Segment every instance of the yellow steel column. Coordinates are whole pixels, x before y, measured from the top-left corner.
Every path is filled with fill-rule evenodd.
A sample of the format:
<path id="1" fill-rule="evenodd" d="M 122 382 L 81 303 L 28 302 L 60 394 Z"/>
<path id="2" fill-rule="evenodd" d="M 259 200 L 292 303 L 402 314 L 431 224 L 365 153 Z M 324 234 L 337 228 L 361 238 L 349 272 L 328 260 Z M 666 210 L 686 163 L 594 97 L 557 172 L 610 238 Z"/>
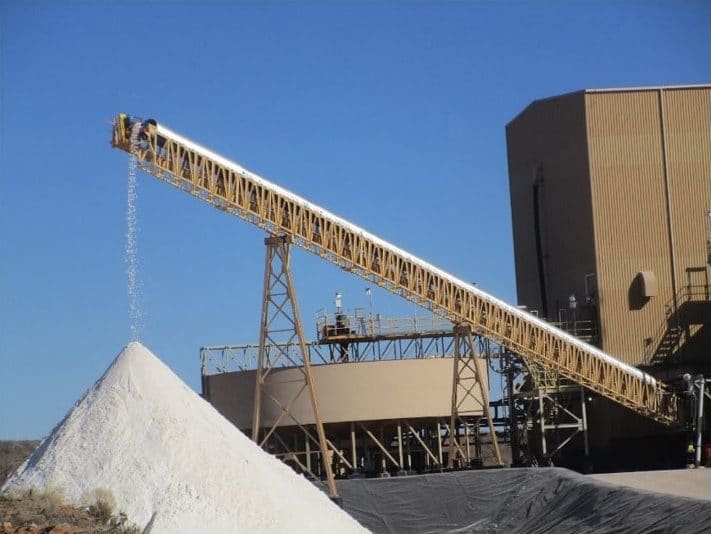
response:
<path id="1" fill-rule="evenodd" d="M 459 418 L 466 427 L 466 418 L 461 416 L 460 408 L 467 398 L 480 404 L 483 412 L 487 419 L 490 434 L 498 465 L 503 465 L 489 405 L 488 391 L 483 380 L 486 370 L 482 368 L 481 358 L 476 355 L 474 341 L 470 325 L 458 324 L 454 328 L 455 337 L 454 344 L 454 351 L 452 397 L 452 411 L 450 419 L 450 437 L 448 467 L 453 468 L 456 449 L 456 422 Z M 473 377 L 462 377 L 466 371 L 473 373 Z M 475 389 L 480 393 L 481 400 L 477 399 L 475 395 Z M 469 386 L 462 381 L 466 379 L 471 382 L 473 378 L 473 383 Z"/>
<path id="2" fill-rule="evenodd" d="M 260 342 L 255 389 L 252 438 L 262 447 L 273 434 L 278 439 L 277 428 L 284 418 L 288 418 L 302 430 L 306 437 L 307 471 L 310 471 L 310 438 L 318 443 L 323 469 L 325 473 L 330 496 L 335 499 L 338 495 L 328 453 L 328 446 L 323 426 L 315 384 L 312 376 L 309 353 L 306 347 L 290 266 L 290 238 L 284 235 L 267 237 L 265 241 L 267 248 L 260 334 Z M 281 412 L 260 442 L 259 437 L 261 427 L 265 424 L 262 420 L 262 398 L 268 374 L 272 371 L 277 360 L 282 357 L 301 370 L 304 377 L 304 385 L 294 397 L 287 403 L 280 402 L 272 396 L 269 396 Z M 298 420 L 292 410 L 296 400 L 304 390 L 308 390 L 317 436 L 315 440 L 304 423 Z M 290 341 L 296 340 L 300 351 L 300 361 L 289 354 L 288 348 L 280 348 L 278 355 L 271 355 L 271 360 L 267 361 L 266 345 L 279 346 L 272 337 L 275 332 L 291 331 Z M 286 329 L 275 324 L 279 318 L 289 325 Z"/>

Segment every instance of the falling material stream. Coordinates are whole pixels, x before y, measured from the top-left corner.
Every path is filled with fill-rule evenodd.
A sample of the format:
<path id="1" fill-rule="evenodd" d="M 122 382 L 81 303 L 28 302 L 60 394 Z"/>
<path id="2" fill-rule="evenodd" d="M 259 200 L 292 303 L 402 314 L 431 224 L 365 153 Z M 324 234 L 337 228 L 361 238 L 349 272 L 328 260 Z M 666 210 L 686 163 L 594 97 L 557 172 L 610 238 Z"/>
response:
<path id="1" fill-rule="evenodd" d="M 136 213 L 137 191 L 137 158 L 133 152 L 138 142 L 138 128 L 134 127 L 131 136 L 132 153 L 129 158 L 128 169 L 128 185 L 126 218 L 127 228 L 125 251 L 126 268 L 128 287 L 128 309 L 131 340 L 139 341 L 142 324 L 142 317 L 140 293 L 140 284 L 138 278 L 138 254 L 137 239 L 138 229 Z"/>

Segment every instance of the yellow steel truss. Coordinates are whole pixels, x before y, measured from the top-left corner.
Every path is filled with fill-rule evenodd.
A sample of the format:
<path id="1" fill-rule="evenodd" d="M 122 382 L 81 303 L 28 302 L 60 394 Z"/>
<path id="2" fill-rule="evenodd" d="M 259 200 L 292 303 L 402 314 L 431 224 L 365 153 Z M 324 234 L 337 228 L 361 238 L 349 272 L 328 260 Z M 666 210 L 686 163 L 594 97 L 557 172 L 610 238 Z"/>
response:
<path id="1" fill-rule="evenodd" d="M 445 273 L 316 206 L 305 201 L 174 133 L 149 122 L 142 130 L 138 144 L 132 145 L 124 126 L 126 117 L 120 114 L 115 121 L 112 146 L 136 155 L 140 166 L 147 173 L 203 200 L 217 208 L 254 224 L 274 235 L 289 235 L 293 243 L 352 273 L 356 274 L 440 315 L 454 323 L 468 324 L 474 333 L 486 337 L 518 354 L 528 361 L 544 366 L 634 411 L 666 425 L 678 424 L 680 414 L 678 397 L 661 384 L 585 344 L 574 340 L 568 335 L 508 306 L 478 290 L 469 289 Z"/>

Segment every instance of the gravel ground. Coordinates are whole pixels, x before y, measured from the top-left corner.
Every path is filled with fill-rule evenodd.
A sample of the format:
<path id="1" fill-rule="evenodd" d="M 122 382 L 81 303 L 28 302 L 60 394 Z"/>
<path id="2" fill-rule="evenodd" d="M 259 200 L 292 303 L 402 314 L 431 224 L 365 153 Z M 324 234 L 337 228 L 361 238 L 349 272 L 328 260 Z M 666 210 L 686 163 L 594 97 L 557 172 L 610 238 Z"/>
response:
<path id="1" fill-rule="evenodd" d="M 588 475 L 592 478 L 609 483 L 623 486 L 666 494 L 706 500 L 711 501 L 711 468 L 699 468 L 697 469 L 687 469 L 633 472 L 613 473 Z"/>

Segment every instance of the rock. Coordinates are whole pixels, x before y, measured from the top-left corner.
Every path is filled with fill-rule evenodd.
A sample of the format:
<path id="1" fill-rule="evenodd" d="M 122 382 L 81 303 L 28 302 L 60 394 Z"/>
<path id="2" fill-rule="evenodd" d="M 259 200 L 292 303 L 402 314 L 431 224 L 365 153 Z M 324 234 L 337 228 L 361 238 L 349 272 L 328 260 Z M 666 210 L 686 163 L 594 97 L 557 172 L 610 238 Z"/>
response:
<path id="1" fill-rule="evenodd" d="M 0 532 L 3 534 L 13 534 L 15 529 L 14 528 L 11 522 L 7 521 L 4 521 L 0 526 Z"/>
<path id="2" fill-rule="evenodd" d="M 15 530 L 15 534 L 40 534 L 40 530 L 39 526 L 34 523 L 31 523 L 31 524 L 20 527 Z"/>

